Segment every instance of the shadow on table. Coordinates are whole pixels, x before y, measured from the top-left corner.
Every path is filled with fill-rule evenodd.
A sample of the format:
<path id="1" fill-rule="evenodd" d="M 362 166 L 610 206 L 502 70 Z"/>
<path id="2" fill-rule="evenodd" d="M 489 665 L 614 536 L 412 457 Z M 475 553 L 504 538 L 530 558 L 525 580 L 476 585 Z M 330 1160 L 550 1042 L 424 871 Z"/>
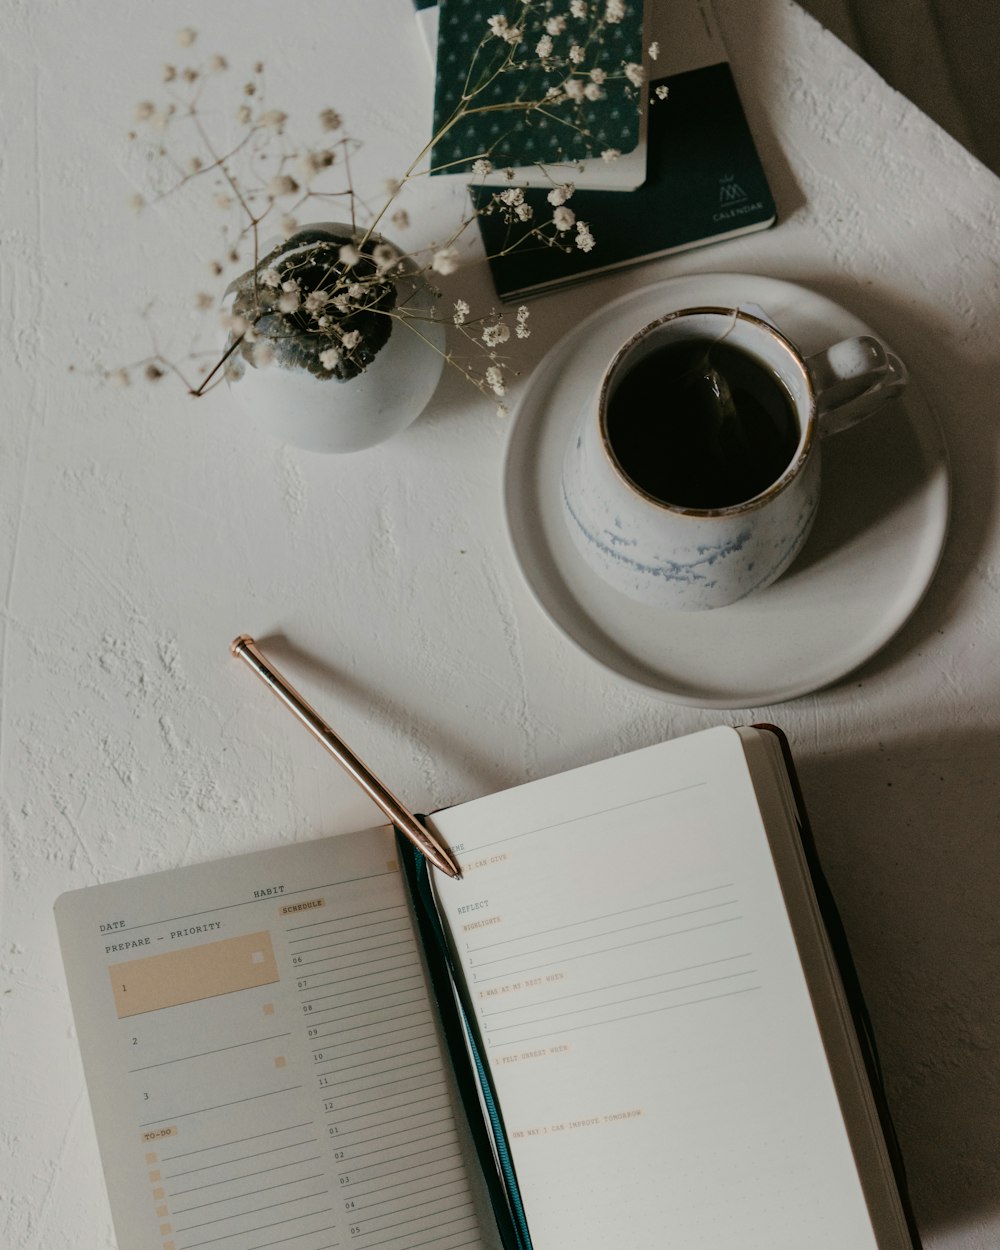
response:
<path id="1" fill-rule="evenodd" d="M 907 1167 L 912 1199 L 921 1229 L 925 1233 L 983 1217 L 998 1206 L 997 1144 L 1000 1104 L 996 1062 L 1000 1033 L 1000 947 L 998 943 L 996 885 L 1000 877 L 1000 787 L 997 783 L 1000 730 L 937 735 L 905 742 L 884 742 L 877 751 L 796 758 L 823 863 L 842 914 L 873 1021 L 887 1083 L 887 1093 Z"/>
<path id="2" fill-rule="evenodd" d="M 982 563 L 1000 520 L 1000 506 L 995 485 L 1000 467 L 1000 437 L 995 420 L 995 404 L 985 399 L 993 395 L 1000 370 L 1000 343 L 989 356 L 964 349 L 957 327 L 930 296 L 919 306 L 904 302 L 876 282 L 864 283 L 850 275 L 805 272 L 796 280 L 843 305 L 871 325 L 906 357 L 915 382 L 931 402 L 941 425 L 950 465 L 952 500 L 950 525 L 942 560 L 929 592 L 904 630 L 860 671 L 871 674 L 890 666 L 897 658 L 943 630 L 958 610 L 963 591 Z M 947 408 L 939 398 L 949 387 L 949 379 L 940 377 L 941 343 L 954 345 L 949 367 L 954 377 L 954 403 Z M 983 315 L 996 306 L 996 293 L 983 291 Z M 862 513 L 878 506 L 870 500 L 860 505 Z"/>

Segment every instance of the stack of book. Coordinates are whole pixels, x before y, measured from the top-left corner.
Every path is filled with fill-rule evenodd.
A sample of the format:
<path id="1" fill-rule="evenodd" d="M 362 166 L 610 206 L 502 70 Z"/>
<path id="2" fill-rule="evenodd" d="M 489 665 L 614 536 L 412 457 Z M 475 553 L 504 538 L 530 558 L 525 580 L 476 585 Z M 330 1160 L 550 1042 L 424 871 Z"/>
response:
<path id="1" fill-rule="evenodd" d="M 496 290 L 502 300 L 519 300 L 625 266 L 765 228 L 776 220 L 775 204 L 740 99 L 722 38 L 707 0 L 631 0 L 621 23 L 612 27 L 616 43 L 604 58 L 610 66 L 632 61 L 646 65 L 647 80 L 635 109 L 612 91 L 593 105 L 582 134 L 566 126 L 548 127 L 522 118 L 453 130 L 433 148 L 432 165 L 436 173 L 470 176 L 471 162 L 462 158 L 487 150 L 498 175 L 475 178 L 471 191 Z M 496 6 L 473 0 L 439 0 L 437 4 L 418 1 L 419 13 L 436 64 L 435 133 L 452 113 L 466 77 L 477 30 L 484 30 Z M 532 235 L 532 222 L 509 222 L 501 212 L 482 212 L 496 195 L 496 180 L 522 188 L 536 223 L 552 215 L 547 196 L 553 185 L 572 182 L 575 189 L 569 206 L 597 240 L 589 252 L 574 246 L 574 233 L 566 232 L 567 249 L 553 247 Z M 497 78 L 497 93 L 525 87 L 517 73 Z M 609 163 L 600 154 L 610 148 L 622 154 Z M 647 52 L 652 44 L 659 50 L 655 60 Z M 513 166 L 512 181 L 501 171 Z"/>

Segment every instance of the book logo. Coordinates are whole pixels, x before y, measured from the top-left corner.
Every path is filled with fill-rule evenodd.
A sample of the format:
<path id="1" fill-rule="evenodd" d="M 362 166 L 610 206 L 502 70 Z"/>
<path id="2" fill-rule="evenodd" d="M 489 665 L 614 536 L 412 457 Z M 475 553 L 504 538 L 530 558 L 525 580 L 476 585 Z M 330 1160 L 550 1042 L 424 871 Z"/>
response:
<path id="1" fill-rule="evenodd" d="M 730 173 L 721 177 L 719 181 L 719 207 L 732 207 L 745 201 L 748 197 L 746 192 Z"/>

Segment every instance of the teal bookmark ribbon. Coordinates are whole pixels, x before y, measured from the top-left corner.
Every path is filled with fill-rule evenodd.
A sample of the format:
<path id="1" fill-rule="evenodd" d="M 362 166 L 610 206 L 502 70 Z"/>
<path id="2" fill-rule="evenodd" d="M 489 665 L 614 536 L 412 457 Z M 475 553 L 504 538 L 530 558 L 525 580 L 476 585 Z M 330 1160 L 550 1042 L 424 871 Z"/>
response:
<path id="1" fill-rule="evenodd" d="M 433 896 L 427 863 L 422 854 L 397 832 L 397 846 L 412 901 L 431 981 L 457 1081 L 505 1250 L 532 1250 L 532 1243 L 507 1136 L 489 1072 L 464 1003 L 451 954 Z M 490 1122 L 496 1161 L 480 1120 L 474 1113 L 480 1094 Z M 470 1053 L 475 1071 L 466 1060 Z M 500 1176 L 496 1172 L 495 1162 L 499 1162 Z M 456 996 L 453 986 L 460 988 Z M 467 1040 L 467 1052 L 462 1036 Z"/>

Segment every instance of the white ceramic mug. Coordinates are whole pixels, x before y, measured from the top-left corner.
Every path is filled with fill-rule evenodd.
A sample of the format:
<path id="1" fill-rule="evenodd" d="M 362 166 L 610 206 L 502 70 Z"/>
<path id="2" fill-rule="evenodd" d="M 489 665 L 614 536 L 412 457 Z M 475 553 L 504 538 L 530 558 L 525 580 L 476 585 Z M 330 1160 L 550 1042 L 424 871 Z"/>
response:
<path id="1" fill-rule="evenodd" d="M 908 377 L 903 363 L 882 343 L 869 335 L 842 341 L 806 359 L 760 309 L 705 307 L 674 311 L 643 328 L 619 349 L 581 415 L 565 455 L 562 479 L 564 511 L 570 533 L 584 560 L 602 579 L 635 601 L 669 609 L 705 609 L 728 605 L 770 584 L 788 568 L 806 541 L 819 501 L 821 439 L 872 414 L 904 389 Z M 786 468 L 767 487 L 745 501 L 718 507 L 685 507 L 654 496 L 635 483 L 623 469 L 608 438 L 608 407 L 623 379 L 652 352 L 683 340 L 722 341 L 748 356 L 779 383 L 788 400 L 798 428 L 798 440 Z"/>

